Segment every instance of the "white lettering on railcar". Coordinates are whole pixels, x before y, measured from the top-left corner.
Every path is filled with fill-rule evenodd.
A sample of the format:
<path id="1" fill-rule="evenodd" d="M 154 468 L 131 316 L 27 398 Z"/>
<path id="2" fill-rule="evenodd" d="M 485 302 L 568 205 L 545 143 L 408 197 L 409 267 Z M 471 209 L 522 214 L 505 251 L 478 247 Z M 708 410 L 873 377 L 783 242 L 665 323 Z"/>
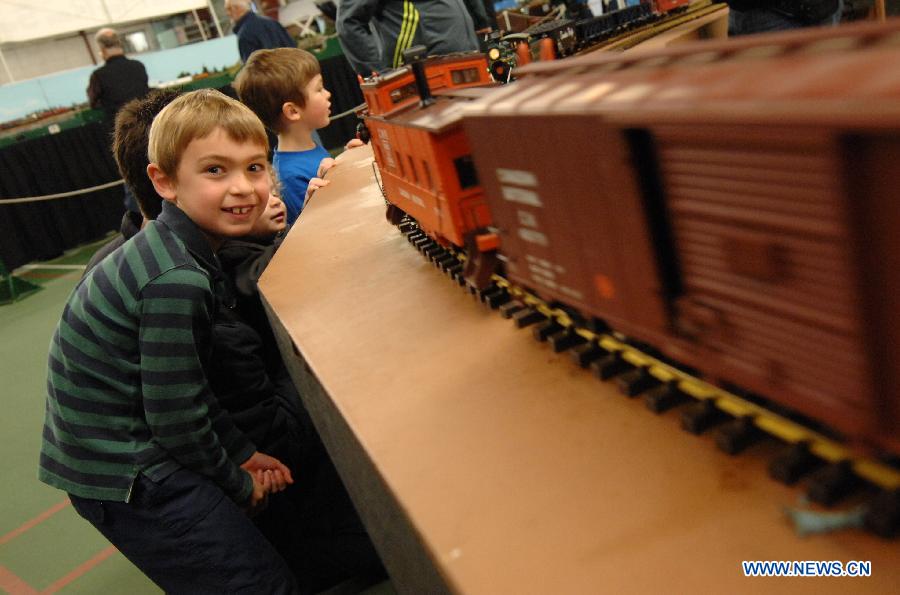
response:
<path id="1" fill-rule="evenodd" d="M 532 276 L 533 281 L 538 284 L 549 288 L 554 290 L 558 288 L 558 284 L 555 281 L 541 277 Z"/>
<path id="2" fill-rule="evenodd" d="M 517 213 L 519 224 L 527 227 L 538 228 L 539 226 L 537 219 L 534 213 L 527 211 L 522 210 L 518 210 Z"/>
<path id="3" fill-rule="evenodd" d="M 518 228 L 518 236 L 524 241 L 548 247 L 549 243 L 547 236 L 543 233 L 535 230 L 524 228 Z"/>
<path id="4" fill-rule="evenodd" d="M 538 183 L 537 176 L 532 172 L 524 170 L 518 170 L 503 168 L 497 168 L 496 172 L 498 179 L 501 184 L 514 184 L 519 186 L 536 187 Z"/>
<path id="5" fill-rule="evenodd" d="M 397 167 L 392 151 L 388 133 L 385 129 L 379 127 L 378 134 L 383 154 L 387 162 L 388 167 L 393 169 Z"/>
<path id="6" fill-rule="evenodd" d="M 503 198 L 508 201 L 539 208 L 543 206 L 543 205 L 537 193 L 533 191 L 515 187 L 507 186 L 502 186 L 501 189 Z"/>
<path id="7" fill-rule="evenodd" d="M 534 264 L 529 264 L 528 267 L 533 275 L 539 275 L 551 279 L 555 278 L 555 274 L 552 270 L 538 266 Z"/>
<path id="8" fill-rule="evenodd" d="M 583 299 L 583 293 L 579 291 L 563 285 L 560 289 L 561 292 L 575 299 L 579 300 Z"/>
<path id="9" fill-rule="evenodd" d="M 540 267 L 554 271 L 559 274 L 564 274 L 567 270 L 562 266 L 551 262 L 543 258 L 540 258 L 529 254 L 525 256 L 527 262 L 531 263 Z"/>

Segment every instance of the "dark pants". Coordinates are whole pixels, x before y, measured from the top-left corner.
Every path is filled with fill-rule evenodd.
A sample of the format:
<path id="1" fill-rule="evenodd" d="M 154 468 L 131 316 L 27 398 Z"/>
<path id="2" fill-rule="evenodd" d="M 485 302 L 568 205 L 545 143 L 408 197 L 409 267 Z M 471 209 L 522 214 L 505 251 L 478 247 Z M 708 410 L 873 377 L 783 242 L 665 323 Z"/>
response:
<path id="1" fill-rule="evenodd" d="M 179 470 L 158 484 L 140 474 L 135 482 L 130 503 L 91 500 L 70 495 L 73 506 L 80 515 L 90 522 L 135 565 L 168 594 L 201 594 L 246 593 L 286 594 L 299 592 L 294 577 L 283 560 L 240 508 L 210 481 L 190 471 Z"/>
<path id="2" fill-rule="evenodd" d="M 843 0 L 840 0 L 837 5 L 837 10 L 831 15 L 819 22 L 805 22 L 770 9 L 761 9 L 742 11 L 731 9 L 729 13 L 729 37 L 758 33 L 781 31 L 804 27 L 825 26 L 835 26 L 839 23 L 843 7 Z"/>
<path id="3" fill-rule="evenodd" d="M 284 492 L 270 496 L 268 508 L 253 521 L 285 559 L 300 583 L 302 592 L 316 593 L 352 578 L 386 576 L 380 560 L 341 480 L 305 411 L 301 410 L 288 415 L 283 410 L 276 418 L 272 432 L 257 445 L 261 451 L 272 454 L 290 466 L 294 474 L 295 483 Z"/>

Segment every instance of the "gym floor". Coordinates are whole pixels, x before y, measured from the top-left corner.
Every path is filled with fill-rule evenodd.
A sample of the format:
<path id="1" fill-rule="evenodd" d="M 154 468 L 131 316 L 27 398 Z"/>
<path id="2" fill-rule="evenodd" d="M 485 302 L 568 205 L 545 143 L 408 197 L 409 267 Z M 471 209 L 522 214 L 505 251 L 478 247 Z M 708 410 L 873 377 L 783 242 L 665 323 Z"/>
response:
<path id="1" fill-rule="evenodd" d="M 53 593 L 104 595 L 127 593 L 131 595 L 160 594 L 160 590 L 73 510 L 65 494 L 38 481 L 36 477 L 45 404 L 46 361 L 48 345 L 67 297 L 81 276 L 84 266 L 96 249 L 106 242 L 106 238 L 74 250 L 53 261 L 28 265 L 16 271 L 15 276 L 37 285 L 38 289 L 0 307 L 0 404 L 4 412 L 0 417 L 1 454 L 0 461 L 0 591 L 14 595 Z M 394 592 L 388 581 L 362 591 L 368 595 L 389 595 Z"/>
<path id="2" fill-rule="evenodd" d="M 44 412 L 47 348 L 66 299 L 82 274 L 83 267 L 95 250 L 106 241 L 102 240 L 73 251 L 53 261 L 29 265 L 15 272 L 17 277 L 36 284 L 40 289 L 0 308 L 0 371 L 3 414 L 0 418 L 3 453 L 0 463 L 0 503 L 0 590 L 15 595 L 50 593 L 110 594 L 127 592 L 131 595 L 157 594 L 162 592 L 73 510 L 65 494 L 38 481 L 36 477 Z"/>

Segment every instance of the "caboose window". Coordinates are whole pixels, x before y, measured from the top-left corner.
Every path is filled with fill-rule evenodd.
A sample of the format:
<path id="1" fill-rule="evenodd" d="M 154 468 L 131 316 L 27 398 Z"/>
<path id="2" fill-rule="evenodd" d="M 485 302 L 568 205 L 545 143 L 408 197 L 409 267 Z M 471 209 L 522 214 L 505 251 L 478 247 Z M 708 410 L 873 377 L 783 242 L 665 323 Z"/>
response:
<path id="1" fill-rule="evenodd" d="M 479 183 L 472 159 L 471 155 L 465 155 L 454 160 L 454 163 L 461 188 L 464 189 L 477 186 Z"/>
<path id="2" fill-rule="evenodd" d="M 426 175 L 428 187 L 431 191 L 435 189 L 434 183 L 430 167 L 427 161 L 423 159 L 422 162 L 424 171 Z"/>
<path id="3" fill-rule="evenodd" d="M 410 83 L 402 87 L 395 89 L 390 92 L 390 98 L 393 103 L 396 104 L 401 102 L 408 98 L 417 94 L 415 83 Z"/>
<path id="4" fill-rule="evenodd" d="M 413 181 L 416 185 L 419 185 L 418 173 L 415 167 L 413 159 L 411 156 L 407 156 L 408 161 L 411 174 Z"/>
<path id="5" fill-rule="evenodd" d="M 453 84 L 457 85 L 467 83 L 475 82 L 479 80 L 478 68 L 469 68 L 467 69 L 451 70 L 451 79 Z"/>

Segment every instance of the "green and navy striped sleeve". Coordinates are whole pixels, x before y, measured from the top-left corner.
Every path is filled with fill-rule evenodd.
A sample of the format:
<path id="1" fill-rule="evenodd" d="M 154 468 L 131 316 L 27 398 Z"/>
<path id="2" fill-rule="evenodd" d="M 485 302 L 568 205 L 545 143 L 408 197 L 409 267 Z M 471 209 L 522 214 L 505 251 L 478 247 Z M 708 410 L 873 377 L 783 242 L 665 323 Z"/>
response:
<path id="1" fill-rule="evenodd" d="M 135 477 L 141 472 L 158 481 L 182 466 L 208 477 L 237 502 L 245 502 L 252 490 L 252 478 L 238 466 L 255 450 L 219 407 L 211 392 L 201 364 L 208 353 L 214 303 L 210 273 L 203 269 L 171 226 L 155 221 L 89 271 L 70 296 L 50 345 L 48 362 L 47 403 L 38 477 L 46 483 L 85 498 L 128 501 Z"/>
<path id="2" fill-rule="evenodd" d="M 145 417 L 154 439 L 181 465 L 211 478 L 238 502 L 246 500 L 252 488 L 248 475 L 230 461 L 223 442 L 213 428 L 213 416 L 221 415 L 221 410 L 215 404 L 206 379 L 198 347 L 205 343 L 211 324 L 211 294 L 207 276 L 200 270 L 186 266 L 168 270 L 146 285 L 142 293 L 139 338 L 141 381 Z"/>

